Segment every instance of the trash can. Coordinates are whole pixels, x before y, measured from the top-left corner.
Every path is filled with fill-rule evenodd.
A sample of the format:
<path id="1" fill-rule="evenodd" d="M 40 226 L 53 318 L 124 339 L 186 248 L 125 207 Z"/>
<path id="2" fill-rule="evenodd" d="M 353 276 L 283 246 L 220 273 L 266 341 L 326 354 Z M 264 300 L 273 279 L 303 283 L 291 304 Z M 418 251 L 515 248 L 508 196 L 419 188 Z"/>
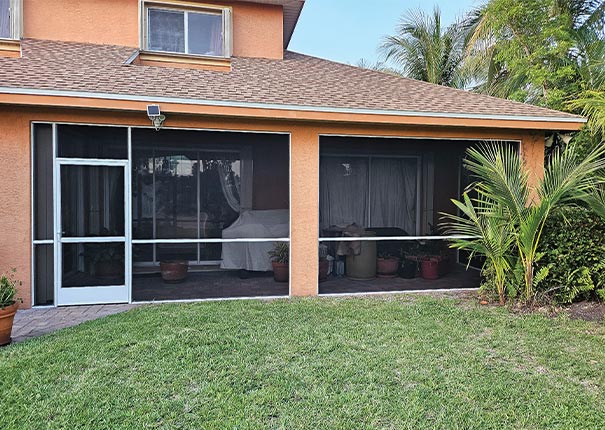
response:
<path id="1" fill-rule="evenodd" d="M 376 278 L 376 269 L 377 247 L 375 241 L 361 241 L 360 251 L 360 255 L 347 255 L 346 260 L 346 276 L 353 280 L 370 280 Z M 374 232 L 367 231 L 362 235 L 365 237 L 371 237 L 377 234 Z"/>

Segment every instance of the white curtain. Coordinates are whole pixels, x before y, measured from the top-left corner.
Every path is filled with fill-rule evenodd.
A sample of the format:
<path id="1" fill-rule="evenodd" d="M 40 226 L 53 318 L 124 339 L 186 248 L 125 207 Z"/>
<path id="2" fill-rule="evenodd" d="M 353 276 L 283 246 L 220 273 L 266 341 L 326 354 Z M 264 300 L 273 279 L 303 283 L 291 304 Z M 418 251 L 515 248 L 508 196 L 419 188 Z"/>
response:
<path id="1" fill-rule="evenodd" d="M 320 163 L 320 224 L 322 229 L 334 225 L 348 225 L 354 223 L 367 228 L 368 216 L 368 159 L 364 158 L 344 157 L 322 157 Z"/>
<path id="2" fill-rule="evenodd" d="M 371 163 L 369 157 L 328 157 L 322 157 L 320 164 L 320 227 L 324 228 L 334 225 L 348 225 L 354 223 L 364 227 L 398 227 L 410 234 L 416 234 L 417 188 L 418 167 L 416 158 L 372 158 Z"/>
<path id="3" fill-rule="evenodd" d="M 401 158 L 373 158 L 371 166 L 371 221 L 372 227 L 398 227 L 404 230 L 409 234 L 416 234 L 417 174 L 417 159 Z"/>
<path id="4" fill-rule="evenodd" d="M 235 175 L 232 168 L 232 162 L 228 160 L 220 160 L 218 163 L 218 173 L 220 180 L 221 188 L 227 202 L 234 211 L 239 213 L 241 208 L 240 201 L 241 183 L 240 177 Z"/>

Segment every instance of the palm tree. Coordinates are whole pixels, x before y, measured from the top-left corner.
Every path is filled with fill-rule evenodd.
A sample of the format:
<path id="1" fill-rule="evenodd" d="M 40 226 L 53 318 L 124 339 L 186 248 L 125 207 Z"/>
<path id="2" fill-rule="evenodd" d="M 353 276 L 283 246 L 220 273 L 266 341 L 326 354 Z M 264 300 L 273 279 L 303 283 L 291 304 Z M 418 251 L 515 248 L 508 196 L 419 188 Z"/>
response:
<path id="1" fill-rule="evenodd" d="M 567 106 L 560 100 L 588 89 L 594 89 L 596 82 L 605 78 L 603 71 L 603 56 L 605 49 L 603 26 L 605 14 L 605 0 L 529 0 L 525 2 L 514 0 L 490 0 L 482 6 L 473 10 L 466 16 L 465 25 L 469 32 L 467 47 L 467 60 L 481 65 L 481 83 L 476 87 L 479 91 L 503 98 L 515 98 L 525 102 L 548 105 L 561 110 Z"/>
<path id="2" fill-rule="evenodd" d="M 494 276 L 494 281 L 500 304 L 505 305 L 506 295 L 507 274 L 514 267 L 514 260 L 510 252 L 514 244 L 514 238 L 511 224 L 507 220 L 503 213 L 488 217 L 482 215 L 486 210 L 493 207 L 492 202 L 488 201 L 482 196 L 473 201 L 465 191 L 462 197 L 462 201 L 453 200 L 461 215 L 453 215 L 445 214 L 446 219 L 449 219 L 449 227 L 446 232 L 453 235 L 461 235 L 450 245 L 456 249 L 470 251 L 469 264 L 472 258 L 477 255 L 484 256 Z"/>
<path id="3" fill-rule="evenodd" d="M 491 222 L 503 234 L 511 234 L 515 249 L 508 250 L 508 258 L 518 254 L 518 266 L 523 273 L 524 295 L 525 300 L 532 299 L 536 284 L 548 273 L 544 270 L 535 274 L 535 267 L 540 257 L 539 246 L 545 222 L 555 208 L 584 200 L 593 192 L 596 175 L 605 168 L 605 146 L 598 147 L 585 158 L 579 159 L 575 146 L 569 146 L 565 151 L 555 150 L 541 180 L 535 188 L 531 187 L 528 180 L 528 172 L 518 151 L 510 145 L 487 144 L 469 149 L 465 165 L 476 178 L 473 188 L 479 196 L 474 202 L 467 198 L 462 202 L 454 200 L 455 204 L 469 220 L 446 214 L 448 230 L 451 234 L 465 236 L 474 231 L 475 239 L 453 239 L 453 247 L 465 247 L 486 256 L 496 272 L 506 266 L 500 248 L 495 255 L 500 259 L 494 263 L 494 257 L 484 251 L 494 244 L 493 232 L 485 230 L 484 226 Z M 469 216 L 475 211 L 476 217 Z"/>
<path id="4" fill-rule="evenodd" d="M 402 18 L 399 24 L 396 35 L 388 36 L 384 39 L 380 49 L 385 62 L 390 62 L 397 68 L 401 69 L 402 75 L 415 79 L 441 85 L 461 88 L 466 86 L 469 80 L 463 67 L 466 32 L 463 26 L 457 23 L 445 28 L 442 26 L 440 9 L 435 7 L 431 16 L 420 10 L 409 10 Z"/>

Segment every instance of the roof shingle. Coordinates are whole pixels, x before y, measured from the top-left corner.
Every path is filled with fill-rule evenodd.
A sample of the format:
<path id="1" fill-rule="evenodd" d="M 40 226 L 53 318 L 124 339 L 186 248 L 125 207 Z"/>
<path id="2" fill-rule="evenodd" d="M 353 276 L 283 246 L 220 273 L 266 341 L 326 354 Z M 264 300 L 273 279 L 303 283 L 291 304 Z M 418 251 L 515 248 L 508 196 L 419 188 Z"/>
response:
<path id="1" fill-rule="evenodd" d="M 448 114 L 497 115 L 524 117 L 565 118 L 574 119 L 578 116 L 547 109 L 376 72 L 287 51 L 282 61 L 254 58 L 232 58 L 232 72 L 226 72 L 179 68 L 125 65 L 126 60 L 137 50 L 127 47 L 25 39 L 22 43 L 22 58 L 0 58 L 0 87 L 31 89 L 40 89 L 152 97 L 171 97 L 204 101 L 249 103 L 328 108 Z"/>

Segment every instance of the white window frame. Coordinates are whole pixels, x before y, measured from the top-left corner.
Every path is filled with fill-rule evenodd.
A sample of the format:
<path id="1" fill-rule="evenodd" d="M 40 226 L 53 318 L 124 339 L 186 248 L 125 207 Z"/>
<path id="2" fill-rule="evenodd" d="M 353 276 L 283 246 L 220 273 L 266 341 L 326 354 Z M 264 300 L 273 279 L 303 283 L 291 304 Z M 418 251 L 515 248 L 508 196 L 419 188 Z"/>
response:
<path id="1" fill-rule="evenodd" d="M 214 58 L 230 58 L 232 55 L 232 8 L 227 6 L 220 6 L 201 4 L 183 1 L 171 0 L 164 1 L 148 0 L 141 0 L 140 6 L 141 24 L 140 46 L 142 51 L 161 54 Z M 149 33 L 148 18 L 150 9 L 178 12 L 184 12 L 184 30 L 185 52 L 162 51 L 149 49 L 148 45 Z M 223 55 L 219 56 L 189 53 L 188 42 L 188 12 L 213 14 L 222 16 L 222 27 Z"/>
<path id="2" fill-rule="evenodd" d="M 0 40 L 20 40 L 22 37 L 22 28 L 23 7 L 22 0 L 10 0 L 9 4 L 10 24 L 10 34 L 8 38 L 4 38 L 0 37 Z"/>

